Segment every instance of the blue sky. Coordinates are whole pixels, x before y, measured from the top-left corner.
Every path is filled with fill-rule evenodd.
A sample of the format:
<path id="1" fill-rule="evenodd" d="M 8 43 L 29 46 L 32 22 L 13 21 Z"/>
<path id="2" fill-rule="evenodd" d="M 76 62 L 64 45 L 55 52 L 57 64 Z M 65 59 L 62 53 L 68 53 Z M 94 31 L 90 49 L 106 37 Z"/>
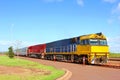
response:
<path id="1" fill-rule="evenodd" d="M 110 47 L 110 51 L 113 52 L 120 52 L 120 1 L 118 0 L 0 0 L 0 51 L 6 51 L 10 45 L 14 46 L 14 48 L 19 47 L 23 47 L 36 44 L 49 42 L 62 39 L 67 38 L 88 34 L 94 33 L 101 32 L 108 38 L 108 43 Z"/>

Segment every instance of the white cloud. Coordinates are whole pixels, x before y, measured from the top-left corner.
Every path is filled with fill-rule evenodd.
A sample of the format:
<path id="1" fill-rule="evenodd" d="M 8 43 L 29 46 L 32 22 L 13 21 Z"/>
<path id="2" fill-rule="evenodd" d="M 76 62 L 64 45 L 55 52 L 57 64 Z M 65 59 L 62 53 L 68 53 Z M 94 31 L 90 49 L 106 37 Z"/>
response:
<path id="1" fill-rule="evenodd" d="M 120 15 L 120 1 L 114 9 L 113 7 L 112 14 L 116 14 Z"/>
<path id="2" fill-rule="evenodd" d="M 108 21 L 108 24 L 112 25 L 110 24 L 113 24 L 114 20 L 112 19 L 108 19 L 107 23 Z"/>
<path id="3" fill-rule="evenodd" d="M 110 52 L 119 53 L 120 53 L 120 45 L 116 45 L 108 47 L 110 48 Z"/>
<path id="4" fill-rule="evenodd" d="M 102 1 L 110 3 L 114 3 L 118 0 L 104 0 Z"/>
<path id="5" fill-rule="evenodd" d="M 11 42 L 9 41 L 0 41 L 0 45 L 4 46 L 9 45 L 11 45 Z"/>
<path id="6" fill-rule="evenodd" d="M 32 45 L 38 44 L 40 43 L 34 42 L 23 41 L 15 40 L 17 41 L 13 41 L 13 43 L 12 43 L 14 47 L 20 47 L 20 48 Z"/>
<path id="7" fill-rule="evenodd" d="M 65 0 L 42 0 L 47 3 L 59 2 L 63 2 Z M 84 6 L 84 1 L 82 0 L 76 0 L 77 4 L 81 6 Z"/>
<path id="8" fill-rule="evenodd" d="M 19 40 L 13 41 L 1 40 L 0 43 L 0 51 L 7 51 L 8 49 L 8 47 L 13 46 L 13 50 L 14 49 L 18 48 L 16 47 L 21 48 L 26 47 L 31 45 L 40 44 L 36 42 L 32 42 L 22 41 L 17 41 Z"/>
<path id="9" fill-rule="evenodd" d="M 43 1 L 48 3 L 51 2 L 62 2 L 64 0 L 43 0 Z"/>
<path id="10" fill-rule="evenodd" d="M 120 36 L 112 38 L 108 38 L 108 41 L 111 42 L 120 43 Z"/>
<path id="11" fill-rule="evenodd" d="M 116 6 L 114 5 L 115 6 L 111 11 L 111 17 L 110 15 L 111 19 L 110 17 L 111 20 L 106 21 L 109 23 L 107 24 L 113 23 L 113 21 L 117 21 L 119 24 L 120 20 L 120 1 L 119 4 L 118 2 Z"/>
<path id="12" fill-rule="evenodd" d="M 117 8 L 118 13 L 120 14 L 120 3 L 119 1 Z"/>
<path id="13" fill-rule="evenodd" d="M 120 36 L 112 38 L 108 38 L 108 44 L 110 48 L 110 51 L 113 52 L 120 52 Z"/>
<path id="14" fill-rule="evenodd" d="M 84 6 L 84 4 L 83 0 L 77 0 L 77 4 L 81 6 Z"/>

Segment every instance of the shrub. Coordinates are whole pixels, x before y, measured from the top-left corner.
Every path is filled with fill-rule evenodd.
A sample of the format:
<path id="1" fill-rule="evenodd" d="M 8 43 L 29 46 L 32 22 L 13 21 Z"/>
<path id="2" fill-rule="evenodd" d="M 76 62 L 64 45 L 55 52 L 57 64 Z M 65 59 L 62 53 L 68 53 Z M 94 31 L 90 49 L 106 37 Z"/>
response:
<path id="1" fill-rule="evenodd" d="M 14 54 L 12 46 L 7 49 L 9 50 L 8 53 L 9 58 L 14 58 Z"/>

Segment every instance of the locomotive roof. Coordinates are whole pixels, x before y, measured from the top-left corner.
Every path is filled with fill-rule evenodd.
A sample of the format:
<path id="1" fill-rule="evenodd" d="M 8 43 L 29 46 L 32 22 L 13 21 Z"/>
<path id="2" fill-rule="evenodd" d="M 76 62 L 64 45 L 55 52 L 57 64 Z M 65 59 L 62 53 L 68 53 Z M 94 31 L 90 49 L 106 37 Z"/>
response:
<path id="1" fill-rule="evenodd" d="M 106 37 L 101 33 L 94 33 L 96 34 L 91 34 L 80 36 L 80 38 L 81 40 L 86 39 L 106 39 Z"/>

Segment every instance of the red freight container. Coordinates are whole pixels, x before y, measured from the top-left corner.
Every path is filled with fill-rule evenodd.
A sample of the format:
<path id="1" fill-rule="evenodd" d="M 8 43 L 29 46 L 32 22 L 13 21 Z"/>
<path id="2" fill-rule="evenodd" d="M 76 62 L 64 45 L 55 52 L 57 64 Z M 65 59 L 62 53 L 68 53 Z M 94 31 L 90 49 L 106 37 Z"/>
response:
<path id="1" fill-rule="evenodd" d="M 40 44 L 38 45 L 29 46 L 28 48 L 28 54 L 41 54 L 46 52 L 46 44 Z"/>

